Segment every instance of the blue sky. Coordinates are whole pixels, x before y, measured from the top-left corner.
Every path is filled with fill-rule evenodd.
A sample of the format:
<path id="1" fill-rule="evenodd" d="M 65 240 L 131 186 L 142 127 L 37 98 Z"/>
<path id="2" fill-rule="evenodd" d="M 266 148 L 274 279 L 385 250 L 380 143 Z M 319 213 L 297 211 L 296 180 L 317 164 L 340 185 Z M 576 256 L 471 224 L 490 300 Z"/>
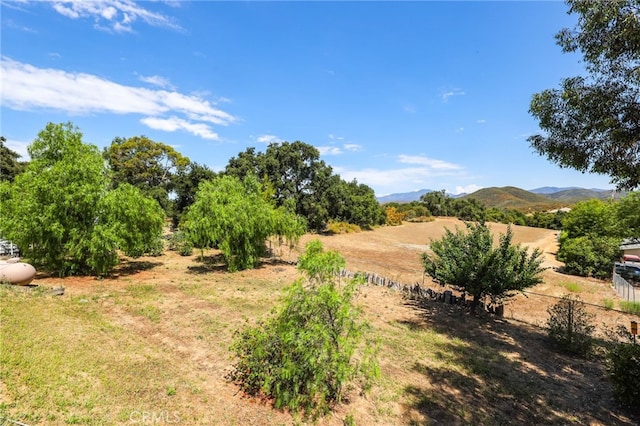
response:
<path id="1" fill-rule="evenodd" d="M 562 27 L 573 27 L 576 19 L 562 2 L 208 2 L 107 0 L 103 1 L 1 1 L 1 131 L 11 148 L 26 156 L 26 147 L 49 122 L 73 122 L 83 132 L 85 142 L 105 148 L 114 138 L 144 135 L 172 146 L 186 156 L 219 172 L 232 157 L 252 146 L 263 152 L 270 142 L 301 140 L 318 148 L 322 159 L 343 178 L 370 185 L 378 195 L 424 189 L 445 189 L 450 193 L 472 192 L 482 187 L 511 186 L 529 189 L 545 186 L 611 188 L 608 177 L 562 169 L 533 152 L 526 139 L 540 130 L 528 111 L 531 95 L 542 90 L 558 87 L 562 78 L 584 74 L 579 55 L 563 54 L 553 37 Z"/>

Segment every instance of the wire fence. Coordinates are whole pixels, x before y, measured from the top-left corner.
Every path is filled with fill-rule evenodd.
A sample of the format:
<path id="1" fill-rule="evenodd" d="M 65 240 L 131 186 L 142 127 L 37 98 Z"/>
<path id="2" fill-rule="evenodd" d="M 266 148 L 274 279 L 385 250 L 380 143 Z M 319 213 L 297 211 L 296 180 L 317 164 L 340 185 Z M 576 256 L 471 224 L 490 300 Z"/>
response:
<path id="1" fill-rule="evenodd" d="M 635 303 L 640 301 L 640 292 L 637 292 L 638 289 L 618 274 L 614 272 L 613 275 L 613 281 L 616 291 L 620 297 L 624 299 Z"/>
<path id="2" fill-rule="evenodd" d="M 389 278 L 378 272 L 353 272 L 346 269 L 341 272 L 342 276 L 347 277 L 362 276 L 369 285 L 381 286 L 398 291 L 409 298 L 414 299 L 460 305 L 469 307 L 471 302 L 467 294 L 448 287 L 435 284 L 426 278 L 423 272 L 419 270 L 400 267 L 396 265 L 386 265 L 380 262 L 365 261 L 366 263 L 394 271 L 402 270 L 393 278 Z M 525 290 L 501 304 L 493 303 L 487 299 L 482 301 L 479 308 L 505 318 L 512 319 L 538 327 L 545 327 L 549 316 L 548 308 L 562 300 L 562 296 L 557 296 Z M 612 299 L 609 305 L 583 302 L 586 311 L 593 315 L 596 334 L 605 337 L 610 336 L 612 331 L 621 326 L 629 328 L 631 321 L 638 321 L 638 315 L 615 308 Z M 634 300 L 636 289 L 625 281 L 614 286 L 622 299 L 633 301 L 640 300 L 640 292 Z M 412 284 L 398 278 L 412 276 Z"/>

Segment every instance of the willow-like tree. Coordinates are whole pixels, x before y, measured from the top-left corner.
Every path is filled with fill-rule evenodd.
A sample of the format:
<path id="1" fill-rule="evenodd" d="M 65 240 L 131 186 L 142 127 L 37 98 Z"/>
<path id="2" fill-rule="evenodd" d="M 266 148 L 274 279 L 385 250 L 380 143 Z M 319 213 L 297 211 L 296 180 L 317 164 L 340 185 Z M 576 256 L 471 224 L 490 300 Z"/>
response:
<path id="1" fill-rule="evenodd" d="M 512 244 L 513 232 L 509 226 L 506 234 L 500 235 L 498 247 L 494 247 L 492 235 L 489 228 L 483 223 L 467 223 L 467 232 L 457 229 L 455 233 L 447 229 L 441 240 L 431 242 L 430 246 L 433 254 L 423 253 L 422 260 L 425 272 L 435 281 L 442 285 L 449 285 L 472 296 L 472 310 L 476 309 L 482 299 L 487 296 L 494 302 L 498 303 L 522 290 L 542 282 L 542 253 L 537 248 L 529 255 L 527 248 Z"/>
<path id="2" fill-rule="evenodd" d="M 180 227 L 185 233 L 187 239 L 197 248 L 203 249 L 216 247 L 221 250 L 230 271 L 252 268 L 256 265 L 260 257 L 266 254 L 266 239 L 271 236 L 281 237 L 292 244 L 307 230 L 304 219 L 285 206 L 276 207 L 257 179 L 251 174 L 243 180 L 226 175 L 201 183 L 194 202 L 183 216 Z"/>
<path id="3" fill-rule="evenodd" d="M 36 265 L 62 276 L 76 274 L 106 275 L 118 262 L 119 250 L 130 256 L 138 256 L 159 249 L 164 214 L 157 202 L 142 195 L 138 189 L 126 184 L 112 191 L 108 171 L 97 147 L 83 142 L 81 132 L 70 123 L 64 124 L 49 123 L 28 148 L 31 160 L 24 173 L 17 175 L 13 183 L 0 182 L 0 234 L 18 244 L 27 258 Z"/>

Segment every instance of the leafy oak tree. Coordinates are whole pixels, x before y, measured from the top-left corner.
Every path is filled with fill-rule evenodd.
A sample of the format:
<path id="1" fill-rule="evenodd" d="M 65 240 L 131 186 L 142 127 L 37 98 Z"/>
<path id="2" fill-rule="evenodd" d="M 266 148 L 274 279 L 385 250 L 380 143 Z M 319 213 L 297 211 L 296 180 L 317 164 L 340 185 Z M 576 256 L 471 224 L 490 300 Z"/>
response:
<path id="1" fill-rule="evenodd" d="M 640 0 L 601 1 L 568 0 L 569 13 L 578 14 L 578 22 L 575 28 L 562 30 L 555 37 L 564 52 L 580 52 L 583 56 L 589 76 L 565 78 L 558 89 L 545 90 L 533 96 L 529 111 L 538 121 L 545 134 L 532 136 L 528 140 L 537 152 L 563 167 L 573 168 L 581 171 L 609 175 L 619 189 L 632 189 L 640 186 L 640 73 L 638 69 L 640 58 Z"/>
<path id="2" fill-rule="evenodd" d="M 472 296 L 471 310 L 475 309 L 486 295 L 496 302 L 500 302 L 518 292 L 542 282 L 541 273 L 545 270 L 542 266 L 542 254 L 537 248 L 529 255 L 526 248 L 512 244 L 513 233 L 509 226 L 506 234 L 500 235 L 498 247 L 493 247 L 493 237 L 488 227 L 483 223 L 466 223 L 467 233 L 460 230 L 453 232 L 447 229 L 441 240 L 431 242 L 430 246 L 433 253 L 423 253 L 422 260 L 425 272 L 435 281 L 442 285 L 449 285 Z"/>
<path id="3" fill-rule="evenodd" d="M 112 179 L 116 187 L 123 183 L 128 183 L 140 189 L 144 195 L 155 198 L 169 216 L 171 212 L 171 204 L 168 196 L 174 188 L 174 175 L 190 164 L 190 160 L 182 155 L 169 145 L 154 141 L 144 136 L 137 136 L 126 139 L 118 137 L 114 139 L 111 145 L 103 150 L 103 155 L 112 170 Z"/>
<path id="4" fill-rule="evenodd" d="M 63 276 L 75 274 L 107 274 L 118 262 L 118 251 L 135 257 L 158 249 L 163 223 L 163 213 L 157 202 L 144 196 L 135 188 L 127 184 L 111 191 L 108 171 L 97 147 L 83 142 L 81 132 L 71 124 L 57 124 L 49 123 L 28 148 L 31 160 L 24 173 L 17 175 L 13 183 L 3 182 L 1 186 L 0 209 L 0 234 L 16 242 L 21 248 L 25 256 L 38 267 L 42 267 Z"/>
<path id="5" fill-rule="evenodd" d="M 301 141 L 270 144 L 264 153 L 256 152 L 252 147 L 232 158 L 225 169 L 226 174 L 242 179 L 248 174 L 252 174 L 269 183 L 276 205 L 281 206 L 292 201 L 296 213 L 306 218 L 310 230 L 320 231 L 324 229 L 329 220 L 346 221 L 367 228 L 384 222 L 384 214 L 371 189 L 365 185 L 355 182 L 347 183 L 334 174 L 332 168 L 320 159 L 320 152 L 314 147 Z"/>
<path id="6" fill-rule="evenodd" d="M 304 219 L 285 207 L 276 207 L 266 195 L 260 182 L 251 174 L 242 181 L 234 177 L 226 175 L 201 183 L 194 202 L 183 216 L 179 227 L 194 247 L 202 249 L 216 247 L 221 250 L 230 272 L 254 267 L 261 256 L 266 254 L 266 239 L 271 236 L 280 237 L 292 243 L 296 241 L 306 231 Z"/>

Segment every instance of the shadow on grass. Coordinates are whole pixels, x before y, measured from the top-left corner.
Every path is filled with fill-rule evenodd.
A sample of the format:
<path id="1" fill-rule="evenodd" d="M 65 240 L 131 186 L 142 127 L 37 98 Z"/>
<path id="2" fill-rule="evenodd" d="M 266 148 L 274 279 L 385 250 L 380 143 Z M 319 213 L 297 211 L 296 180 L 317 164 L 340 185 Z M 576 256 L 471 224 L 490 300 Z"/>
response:
<path id="1" fill-rule="evenodd" d="M 228 268 L 222 254 L 219 253 L 202 257 L 196 257 L 195 261 L 198 265 L 191 265 L 187 267 L 188 273 L 195 274 L 222 273 L 228 273 Z M 271 258 L 262 258 L 253 269 L 260 269 L 268 267 L 281 266 L 290 266 L 294 263 L 278 258 L 273 257 Z"/>
<path id="2" fill-rule="evenodd" d="M 428 386 L 406 386 L 405 392 L 410 403 L 405 409 L 405 414 L 414 420 L 412 424 L 586 424 L 631 425 L 640 424 L 640 413 L 620 406 L 615 400 L 601 360 L 587 360 L 558 353 L 549 344 L 544 330 L 530 325 L 481 313 L 474 315 L 460 307 L 434 301 L 408 302 L 422 314 L 416 322 L 404 322 L 411 329 L 428 328 L 448 337 L 434 353 L 432 360 L 416 361 L 412 370 L 427 377 Z"/>
<path id="3" fill-rule="evenodd" d="M 121 276 L 126 276 L 135 274 L 143 271 L 147 271 L 159 266 L 163 265 L 163 262 L 155 262 L 144 260 L 128 260 L 121 263 L 116 269 L 115 274 Z"/>
<path id="4" fill-rule="evenodd" d="M 197 256 L 195 259 L 196 265 L 189 265 L 187 268 L 187 272 L 191 274 L 198 274 L 198 275 L 211 273 L 218 272 L 229 272 L 223 256 L 221 253 L 211 255 L 203 256 Z"/>

